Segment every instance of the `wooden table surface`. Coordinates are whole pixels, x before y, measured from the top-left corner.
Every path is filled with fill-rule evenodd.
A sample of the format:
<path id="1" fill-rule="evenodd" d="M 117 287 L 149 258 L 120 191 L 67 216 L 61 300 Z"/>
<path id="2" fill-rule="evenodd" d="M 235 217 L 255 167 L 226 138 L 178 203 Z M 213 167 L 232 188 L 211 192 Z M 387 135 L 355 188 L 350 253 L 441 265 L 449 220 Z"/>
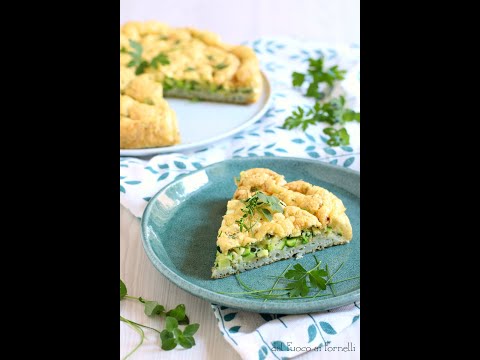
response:
<path id="1" fill-rule="evenodd" d="M 338 0 L 334 1 L 322 0 L 249 0 L 235 1 L 213 0 L 120 0 L 121 12 L 120 23 L 130 20 L 144 20 L 155 19 L 176 26 L 192 26 L 218 32 L 225 41 L 235 43 L 271 35 L 303 37 L 331 43 L 359 43 L 359 0 Z M 140 222 L 127 210 L 120 205 L 120 239 L 121 245 L 120 260 L 121 264 L 120 276 L 126 283 L 130 294 L 155 300 L 169 308 L 181 303 L 185 304 L 191 321 L 202 324 L 195 338 L 197 345 L 189 350 L 176 350 L 167 352 L 160 350 L 160 340 L 153 331 L 145 330 L 146 338 L 143 345 L 130 359 L 188 359 L 235 360 L 241 358 L 221 336 L 209 303 L 193 296 L 177 287 L 160 274 L 149 261 L 142 247 L 140 236 Z M 349 341 L 355 344 L 356 352 L 336 353 L 313 352 L 297 357 L 302 360 L 311 359 L 351 360 L 359 359 L 360 353 L 359 321 L 342 333 L 343 340 L 345 344 Z M 128 300 L 120 303 L 120 311 L 123 316 L 150 326 L 160 327 L 159 323 L 144 315 L 142 306 L 134 301 Z M 121 322 L 120 340 L 121 344 L 120 354 L 122 358 L 136 345 L 140 335 Z"/>

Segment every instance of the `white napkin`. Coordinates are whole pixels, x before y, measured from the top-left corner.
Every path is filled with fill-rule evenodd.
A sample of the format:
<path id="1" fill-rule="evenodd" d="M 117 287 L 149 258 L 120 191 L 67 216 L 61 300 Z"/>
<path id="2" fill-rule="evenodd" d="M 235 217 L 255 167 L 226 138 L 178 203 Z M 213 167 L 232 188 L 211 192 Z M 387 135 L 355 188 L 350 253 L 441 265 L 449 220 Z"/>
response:
<path id="1" fill-rule="evenodd" d="M 359 135 L 359 123 L 348 123 L 346 127 L 350 135 L 350 146 L 328 147 L 322 129 L 329 125 L 321 124 L 311 126 L 304 132 L 300 130 L 287 130 L 280 128 L 286 117 L 298 106 L 312 106 L 314 101 L 305 97 L 290 84 L 292 71 L 305 72 L 308 65 L 307 59 L 324 53 L 327 66 L 335 64 L 349 71 L 341 86 L 346 90 L 348 105 L 358 111 L 359 103 L 360 62 L 358 45 L 332 47 L 306 40 L 285 38 L 264 38 L 248 43 L 257 53 L 263 70 L 271 82 L 273 97 L 272 106 L 262 118 L 243 132 L 195 151 L 157 155 L 146 161 L 130 157 L 120 157 L 120 203 L 140 218 L 150 198 L 163 187 L 181 175 L 232 157 L 284 156 L 314 159 L 357 170 L 360 170 Z M 335 344 L 335 339 L 341 331 L 359 319 L 359 303 L 329 311 L 307 315 L 272 316 L 243 312 L 212 305 L 220 330 L 225 338 L 244 359 L 275 359 L 290 358 L 316 347 L 321 352 L 320 346 L 347 346 L 344 340 L 342 344 Z"/>
<path id="2" fill-rule="evenodd" d="M 334 352 L 343 353 L 358 351 L 359 345 L 340 336 L 341 331 L 358 321 L 360 316 L 360 302 L 325 312 L 297 315 L 262 314 L 240 311 L 222 306 L 212 305 L 221 333 L 224 337 L 240 355 L 244 359 L 280 359 L 291 358 L 308 351 L 315 351 L 320 358 Z"/>

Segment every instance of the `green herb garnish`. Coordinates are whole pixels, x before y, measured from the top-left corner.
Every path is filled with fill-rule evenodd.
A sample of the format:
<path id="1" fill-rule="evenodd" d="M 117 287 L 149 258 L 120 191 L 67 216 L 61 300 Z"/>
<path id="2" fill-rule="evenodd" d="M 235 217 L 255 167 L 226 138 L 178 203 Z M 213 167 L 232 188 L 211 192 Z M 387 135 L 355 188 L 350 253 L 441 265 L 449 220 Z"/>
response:
<path id="1" fill-rule="evenodd" d="M 128 53 L 128 51 L 126 47 L 121 47 L 120 49 L 120 53 Z"/>
<path id="2" fill-rule="evenodd" d="M 323 130 L 324 134 L 328 135 L 327 145 L 332 146 L 349 145 L 350 139 L 348 132 L 343 126 L 346 122 L 355 121 L 360 122 L 360 113 L 345 107 L 345 99 L 343 95 L 328 101 L 326 99 L 332 92 L 336 82 L 343 80 L 347 70 L 340 70 L 337 65 L 324 70 L 324 58 L 322 56 L 317 59 L 309 59 L 309 67 L 306 74 L 297 72 L 292 72 L 292 85 L 295 87 L 301 87 L 306 83 L 308 84 L 305 96 L 315 98 L 316 102 L 314 106 L 310 108 L 305 108 L 297 107 L 290 116 L 286 118 L 282 128 L 291 129 L 299 127 L 304 131 L 311 125 L 324 122 L 331 125 Z"/>
<path id="3" fill-rule="evenodd" d="M 349 135 L 345 128 L 340 126 L 346 123 L 353 121 L 360 122 L 360 113 L 350 109 L 345 108 L 345 100 L 344 95 L 331 100 L 330 102 L 316 102 L 314 106 L 306 110 L 300 107 L 284 120 L 283 128 L 290 129 L 300 127 L 305 131 L 309 125 L 313 125 L 317 123 L 326 123 L 332 126 L 324 128 L 323 132 L 330 137 L 326 143 L 331 146 L 349 145 Z"/>
<path id="4" fill-rule="evenodd" d="M 327 69 L 324 69 L 324 57 L 321 56 L 317 59 L 309 58 L 309 67 L 306 74 L 296 72 L 292 73 L 292 85 L 295 87 L 301 87 L 306 80 L 309 84 L 305 96 L 317 99 L 323 99 L 326 95 L 325 91 L 331 91 L 336 81 L 340 81 L 345 78 L 346 70 L 340 70 L 337 65 L 331 67 Z M 326 84 L 325 89 L 320 90 L 320 85 L 324 84 Z"/>
<path id="5" fill-rule="evenodd" d="M 157 70 L 158 64 L 166 65 L 170 63 L 167 57 L 164 53 L 161 53 L 156 56 L 149 62 L 142 58 L 143 48 L 141 44 L 135 41 L 130 39 L 129 43 L 133 50 L 127 53 L 132 57 L 131 61 L 127 65 L 127 67 L 136 67 L 135 74 L 139 75 L 144 73 L 147 67 L 153 67 Z"/>
<path id="6" fill-rule="evenodd" d="M 244 295 L 266 301 L 270 299 L 283 300 L 287 300 L 300 297 L 307 299 L 315 299 L 319 297 L 330 296 L 337 296 L 332 285 L 343 282 L 358 279 L 359 276 L 349 278 L 336 281 L 331 281 L 343 266 L 343 262 L 331 276 L 328 270 L 328 265 L 323 269 L 320 268 L 321 263 L 314 254 L 316 265 L 308 271 L 299 263 L 295 264 L 291 270 L 290 265 L 286 267 L 280 276 L 273 276 L 276 280 L 272 287 L 268 289 L 254 289 L 245 284 L 241 279 L 239 275 L 236 275 L 236 279 L 241 287 L 247 291 L 242 292 L 222 293 L 232 295 Z M 331 292 L 325 293 L 328 287 Z M 280 281 L 284 285 L 277 285 Z"/>
<path id="7" fill-rule="evenodd" d="M 148 63 L 146 60 L 142 59 L 143 48 L 141 44 L 135 41 L 130 39 L 129 42 L 130 46 L 133 50 L 134 51 L 129 51 L 128 53 L 132 58 L 128 64 L 127 63 L 127 67 L 135 67 L 136 69 L 134 74 L 139 75 L 143 73 L 148 65 Z"/>
<path id="8" fill-rule="evenodd" d="M 165 316 L 165 329 L 161 331 L 157 329 L 138 323 L 120 316 L 120 321 L 124 322 L 138 332 L 141 338 L 140 342 L 136 346 L 130 353 L 126 355 L 125 359 L 134 353 L 143 343 L 145 336 L 144 332 L 142 328 L 146 328 L 157 332 L 160 336 L 163 350 L 172 350 L 178 345 L 188 349 L 195 345 L 195 341 L 193 337 L 200 325 L 198 324 L 189 324 L 189 319 L 186 314 L 185 304 L 181 304 L 171 310 L 166 312 L 164 306 L 155 301 L 146 300 L 141 297 L 136 297 L 127 295 L 127 289 L 123 281 L 120 279 L 120 300 L 127 299 L 137 300 L 144 305 L 144 313 L 148 316 Z M 187 325 L 182 332 L 178 327 L 180 325 Z"/>
<path id="9" fill-rule="evenodd" d="M 120 278 L 120 300 L 122 300 L 127 294 L 127 290 L 126 286 Z"/>
<path id="10" fill-rule="evenodd" d="M 164 65 L 166 65 L 170 64 L 170 62 L 167 56 L 167 55 L 162 52 L 161 52 L 151 60 L 150 65 L 151 66 L 157 70 L 158 64 Z"/>
<path id="11" fill-rule="evenodd" d="M 228 67 L 229 65 L 224 63 L 220 63 L 216 65 L 214 65 L 215 70 L 216 69 L 217 70 L 221 70 Z"/>
<path id="12" fill-rule="evenodd" d="M 244 230 L 251 231 L 257 222 L 253 223 L 254 219 L 254 215 L 256 211 L 267 220 L 270 221 L 273 219 L 272 211 L 274 213 L 279 212 L 283 212 L 283 207 L 285 204 L 275 196 L 268 196 L 261 192 L 257 191 L 253 196 L 244 201 L 245 207 L 241 210 L 244 214 L 240 219 L 236 221 L 240 228 L 240 232 L 243 232 Z"/>
<path id="13" fill-rule="evenodd" d="M 188 67 L 185 69 L 185 73 L 186 72 L 194 71 L 196 69 L 192 67 Z"/>

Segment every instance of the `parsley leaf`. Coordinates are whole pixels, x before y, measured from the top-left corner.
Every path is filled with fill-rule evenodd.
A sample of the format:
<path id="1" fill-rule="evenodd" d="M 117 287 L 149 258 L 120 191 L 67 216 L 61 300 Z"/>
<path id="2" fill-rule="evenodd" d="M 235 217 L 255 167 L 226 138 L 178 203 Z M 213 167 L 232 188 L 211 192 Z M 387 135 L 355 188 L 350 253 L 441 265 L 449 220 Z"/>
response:
<path id="1" fill-rule="evenodd" d="M 319 84 L 316 82 L 312 82 L 308 87 L 305 96 L 310 97 L 312 97 L 318 99 L 322 99 L 325 97 L 325 93 L 319 91 Z"/>
<path id="2" fill-rule="evenodd" d="M 285 207 L 285 205 L 281 200 L 274 196 L 268 196 L 261 192 L 257 192 L 256 195 L 258 198 L 258 205 L 261 206 L 264 204 L 270 208 L 273 212 L 283 212 L 283 210 L 282 203 Z"/>
<path id="3" fill-rule="evenodd" d="M 145 302 L 145 306 L 144 313 L 148 316 L 159 315 L 163 313 L 165 309 L 163 305 L 158 304 L 158 302 L 154 301 L 147 301 Z"/>
<path id="4" fill-rule="evenodd" d="M 129 63 L 128 61 L 127 67 L 136 67 L 135 74 L 138 75 L 143 74 L 148 67 L 152 67 L 157 69 L 159 64 L 164 65 L 170 64 L 168 57 L 162 52 L 156 56 L 149 62 L 142 58 L 143 48 L 141 44 L 133 40 L 129 39 L 130 47 L 134 50 L 127 53 L 132 57 Z"/>
<path id="5" fill-rule="evenodd" d="M 174 349 L 177 345 L 177 341 L 174 337 L 173 333 L 165 328 L 160 334 L 160 336 L 162 344 L 161 348 L 164 350 L 170 350 Z"/>
<path id="6" fill-rule="evenodd" d="M 243 282 L 238 275 L 235 276 L 240 286 L 247 290 L 244 292 L 220 292 L 221 294 L 244 295 L 255 298 L 263 298 L 265 302 L 270 299 L 278 299 L 287 300 L 298 297 L 315 299 L 324 296 L 337 296 L 332 285 L 361 278 L 358 276 L 352 277 L 336 281 L 331 281 L 345 264 L 343 263 L 336 269 L 334 273 L 330 275 L 327 264 L 324 269 L 320 268 L 321 263 L 314 254 L 316 265 L 308 271 L 299 263 L 295 264 L 291 270 L 291 264 L 284 269 L 280 276 L 273 276 L 276 280 L 271 289 L 254 289 Z M 328 286 L 332 292 L 320 294 L 327 289 Z M 314 295 L 309 295 L 312 290 L 316 291 Z M 282 287 L 277 285 L 279 282 L 285 285 Z M 186 327 L 184 335 L 188 332 Z"/>
<path id="7" fill-rule="evenodd" d="M 265 208 L 261 208 L 257 210 L 259 211 L 259 213 L 269 221 L 271 221 L 273 220 L 273 216 L 269 210 Z"/>
<path id="8" fill-rule="evenodd" d="M 317 59 L 309 59 L 308 78 L 311 82 L 310 86 L 312 87 L 310 95 L 307 91 L 306 97 L 307 96 L 318 98 L 323 92 L 318 92 L 318 86 L 322 83 L 326 83 L 330 89 L 334 86 L 335 81 L 340 81 L 345 78 L 346 70 L 340 70 L 337 64 L 327 69 L 324 69 L 324 58 L 325 57 L 321 56 Z M 292 77 L 294 76 L 292 73 Z"/>
<path id="9" fill-rule="evenodd" d="M 330 93 L 332 90 L 336 81 L 340 81 L 345 78 L 346 70 L 340 70 L 337 64 L 329 68 L 325 68 L 324 63 L 324 57 L 321 56 L 317 59 L 309 58 L 309 66 L 307 70 L 307 74 L 296 72 L 292 72 L 292 85 L 295 87 L 301 87 L 305 82 L 309 83 L 307 89 L 304 95 L 308 97 L 312 97 L 318 100 L 324 99 L 326 97 L 326 93 Z"/>
<path id="10" fill-rule="evenodd" d="M 314 270 L 309 273 L 309 278 L 310 284 L 315 285 L 318 289 L 322 290 L 326 290 L 326 280 L 324 277 L 328 276 L 328 274 L 326 270 L 322 269 L 316 269 L 318 270 Z"/>
<path id="11" fill-rule="evenodd" d="M 193 337 L 191 336 L 178 335 L 178 343 L 183 347 L 187 349 L 188 349 L 195 345 L 195 341 Z"/>
<path id="12" fill-rule="evenodd" d="M 179 344 L 185 348 L 190 348 L 196 344 L 193 336 L 199 328 L 199 324 L 189 324 L 189 320 L 185 312 L 185 305 L 181 304 L 169 311 L 165 314 L 165 308 L 157 302 L 146 300 L 141 297 L 127 296 L 127 290 L 125 285 L 120 278 L 120 300 L 124 298 L 137 300 L 145 306 L 144 313 L 149 316 L 157 315 L 166 315 L 165 328 L 162 332 L 152 327 L 138 323 L 120 316 L 120 320 L 127 324 L 140 334 L 141 340 L 137 346 L 127 355 L 127 357 L 134 353 L 142 344 L 145 337 L 142 328 L 150 329 L 160 334 L 161 344 L 162 350 L 172 350 Z M 183 332 L 177 327 L 180 325 L 187 325 Z"/>
<path id="13" fill-rule="evenodd" d="M 170 62 L 167 56 L 167 55 L 162 52 L 161 52 L 151 60 L 150 65 L 151 66 L 156 69 L 158 68 L 158 64 L 165 65 L 171 64 L 170 63 Z"/>
<path id="14" fill-rule="evenodd" d="M 311 125 L 319 123 L 326 123 L 332 126 L 324 128 L 323 132 L 330 137 L 327 141 L 327 144 L 331 146 L 349 145 L 350 141 L 349 135 L 345 128 L 341 127 L 337 129 L 333 126 L 339 126 L 351 121 L 360 122 L 360 113 L 350 109 L 345 108 L 345 100 L 344 96 L 332 99 L 330 102 L 321 103 L 317 101 L 314 106 L 306 111 L 302 107 L 297 107 L 297 110 L 292 112 L 290 116 L 286 118 L 282 127 L 286 129 L 291 129 L 301 127 L 304 131 Z"/>
<path id="15" fill-rule="evenodd" d="M 140 62 L 140 63 L 137 67 L 135 71 L 135 74 L 138 75 L 142 74 L 146 71 L 145 70 L 149 65 L 147 61 L 144 60 Z"/>
<path id="16" fill-rule="evenodd" d="M 289 289 L 289 297 L 296 297 L 300 296 L 303 297 L 307 296 L 310 290 L 308 286 L 307 287 L 306 278 L 304 277 L 302 278 L 289 284 L 286 289 Z"/>
<path id="17" fill-rule="evenodd" d="M 127 290 L 126 286 L 122 280 L 120 278 L 120 300 L 122 300 L 127 294 Z"/>
<path id="18" fill-rule="evenodd" d="M 189 320 L 185 313 L 185 304 L 181 304 L 176 307 L 176 308 L 171 310 L 166 313 L 166 316 L 169 316 L 174 318 L 178 320 L 179 324 L 189 324 Z"/>
<path id="19" fill-rule="evenodd" d="M 200 325 L 198 324 L 191 324 L 187 326 L 186 326 L 183 332 L 184 335 L 187 336 L 192 336 L 196 333 L 199 328 Z"/>
<path id="20" fill-rule="evenodd" d="M 296 72 L 293 72 L 292 75 L 292 85 L 295 87 L 299 87 L 304 83 L 305 79 L 305 74 Z"/>
<path id="21" fill-rule="evenodd" d="M 272 212 L 283 212 L 283 206 L 286 206 L 281 200 L 274 196 L 269 196 L 259 191 L 258 191 L 252 196 L 243 202 L 247 205 L 241 210 L 244 214 L 241 218 L 235 221 L 239 226 L 241 233 L 244 230 L 251 231 L 258 222 L 254 222 L 254 216 L 255 212 L 257 212 L 269 221 L 273 220 Z"/>
<path id="22" fill-rule="evenodd" d="M 293 268 L 285 273 L 285 278 L 290 279 L 294 278 L 292 279 L 298 280 L 304 277 L 307 273 L 306 268 L 305 270 L 301 264 L 295 264 Z"/>
<path id="23" fill-rule="evenodd" d="M 346 70 L 341 69 L 336 65 L 326 68 L 324 62 L 324 57 L 321 56 L 317 59 L 309 58 L 309 66 L 306 74 L 297 72 L 292 72 L 292 85 L 295 87 L 302 87 L 307 82 L 305 96 L 315 98 L 316 102 L 313 107 L 305 109 L 298 107 L 286 118 L 282 127 L 288 129 L 301 128 L 304 132 L 311 125 L 324 122 L 332 126 L 325 129 L 324 133 L 330 136 L 326 143 L 331 146 L 349 145 L 350 139 L 349 135 L 345 128 L 340 126 L 345 123 L 352 121 L 360 122 L 360 113 L 351 109 L 345 108 L 345 99 L 343 95 L 326 102 L 327 95 L 331 94 L 336 82 L 343 80 L 345 78 Z"/>
<path id="24" fill-rule="evenodd" d="M 137 67 L 141 64 L 142 60 L 142 58 L 143 48 L 141 44 L 135 41 L 130 39 L 129 42 L 130 46 L 133 50 L 134 51 L 129 51 L 128 54 L 131 55 L 131 60 L 127 65 L 128 67 L 132 67 L 136 66 Z"/>
<path id="25" fill-rule="evenodd" d="M 172 331 L 176 328 L 178 327 L 178 323 L 177 319 L 173 317 L 167 316 L 166 319 L 166 328 L 168 331 Z"/>

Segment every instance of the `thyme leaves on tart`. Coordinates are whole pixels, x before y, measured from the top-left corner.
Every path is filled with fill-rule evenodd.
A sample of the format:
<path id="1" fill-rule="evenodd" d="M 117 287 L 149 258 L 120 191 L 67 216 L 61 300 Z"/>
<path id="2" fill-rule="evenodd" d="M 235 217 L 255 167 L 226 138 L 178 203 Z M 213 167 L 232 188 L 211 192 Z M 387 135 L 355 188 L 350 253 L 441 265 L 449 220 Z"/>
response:
<path id="1" fill-rule="evenodd" d="M 285 205 L 281 200 L 274 196 L 268 196 L 262 192 L 258 191 L 252 196 L 244 201 L 245 207 L 241 209 L 244 215 L 239 219 L 235 221 L 240 227 L 240 232 L 243 232 L 245 230 L 251 232 L 253 228 L 258 222 L 254 219 L 255 211 L 268 221 L 272 221 L 273 217 L 272 213 L 283 212 L 283 208 Z"/>

